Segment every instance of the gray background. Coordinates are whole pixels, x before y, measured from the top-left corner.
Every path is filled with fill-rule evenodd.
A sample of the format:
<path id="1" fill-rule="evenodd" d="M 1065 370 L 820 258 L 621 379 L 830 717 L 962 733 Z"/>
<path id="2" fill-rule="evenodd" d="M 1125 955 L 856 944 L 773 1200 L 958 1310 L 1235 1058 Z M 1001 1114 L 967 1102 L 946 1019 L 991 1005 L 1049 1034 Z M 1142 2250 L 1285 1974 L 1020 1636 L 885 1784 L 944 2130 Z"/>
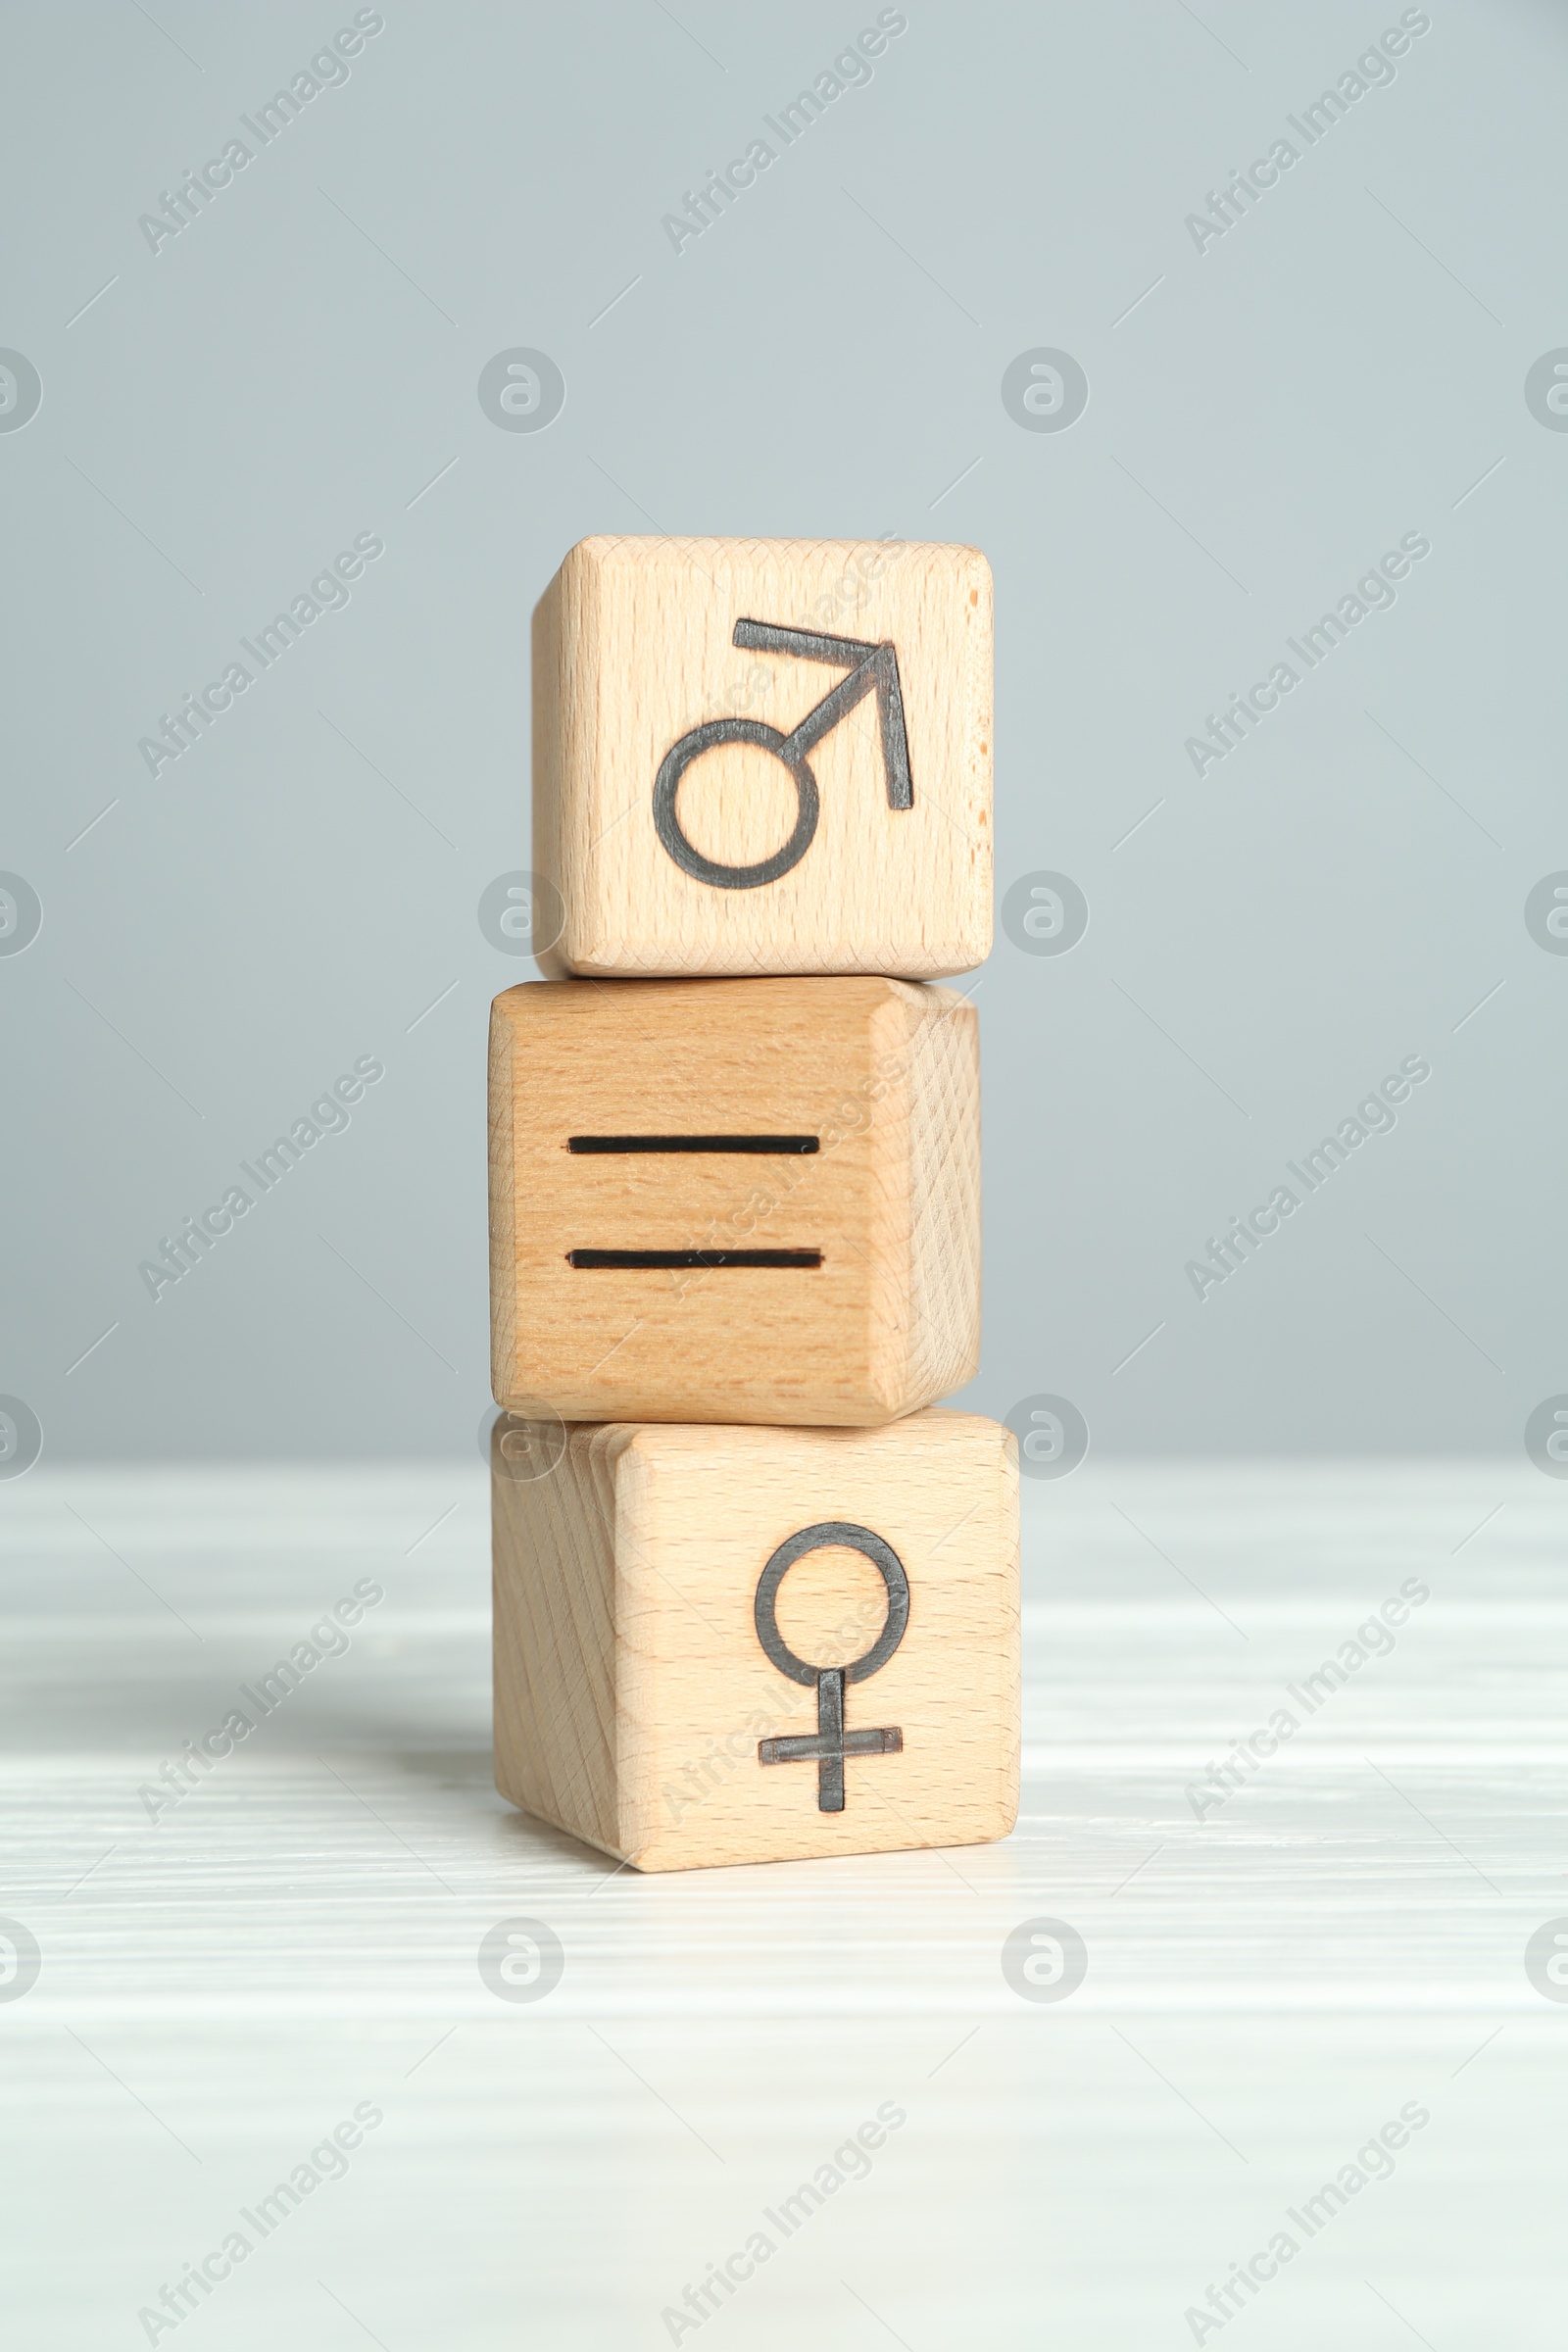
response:
<path id="1" fill-rule="evenodd" d="M 1434 6 L 1430 30 L 1236 228 L 1199 253 L 1184 220 L 1400 17 L 1396 6 L 909 7 L 907 31 L 708 233 L 675 255 L 660 220 L 839 53 L 874 8 L 451 7 L 388 0 L 383 33 L 178 237 L 151 253 L 136 220 L 322 46 L 353 9 L 116 4 L 7 11 L 1 339 L 40 370 L 43 408 L 0 445 L 8 699 L 0 857 L 43 901 L 41 935 L 1 966 L 8 1282 L 0 1386 L 31 1403 L 51 1456 L 470 1454 L 486 1396 L 483 1037 L 488 998 L 531 971 L 486 944 L 474 908 L 494 875 L 527 863 L 528 612 L 568 546 L 592 530 L 940 537 L 979 543 L 997 574 L 999 887 L 1041 867 L 1071 874 L 1092 907 L 1088 935 L 1057 958 L 999 944 L 979 982 L 986 1069 L 987 1345 L 972 1401 L 1000 1414 L 1035 1391 L 1071 1397 L 1102 1451 L 1519 1450 L 1526 1414 L 1561 1385 L 1562 959 L 1527 935 L 1525 895 L 1568 858 L 1560 791 L 1567 442 L 1525 407 L 1527 368 L 1568 337 L 1564 222 L 1568 23 L 1546 5 Z M 353 1117 L 156 1305 L 135 1268 L 361 1054 L 387 1066 Z M 1238 1277 L 1199 1303 L 1183 1265 L 1411 1054 L 1433 1077 Z M 178 763 L 148 776 L 136 743 L 362 531 L 383 535 L 385 556 Z M 1411 530 L 1433 553 L 1242 748 L 1196 777 L 1184 740 Z M 518 344 L 552 354 L 568 385 L 564 413 L 542 434 L 496 430 L 474 390 L 485 362 Z M 1033 346 L 1065 348 L 1089 374 L 1088 412 L 1065 433 L 1022 431 L 999 396 L 1004 367 Z"/>

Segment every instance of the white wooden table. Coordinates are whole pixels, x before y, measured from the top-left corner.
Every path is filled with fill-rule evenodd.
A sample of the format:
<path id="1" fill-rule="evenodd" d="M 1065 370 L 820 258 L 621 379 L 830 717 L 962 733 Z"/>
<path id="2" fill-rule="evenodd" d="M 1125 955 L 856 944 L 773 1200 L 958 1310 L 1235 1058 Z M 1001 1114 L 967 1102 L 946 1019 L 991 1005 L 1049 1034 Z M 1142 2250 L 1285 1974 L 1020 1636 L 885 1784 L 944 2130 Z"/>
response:
<path id="1" fill-rule="evenodd" d="M 1566 2332 L 1568 2007 L 1535 1989 L 1523 1963 L 1531 1934 L 1568 1909 L 1564 1809 L 1568 1494 L 1528 1465 L 1108 1468 L 1092 1460 L 1068 1481 L 1026 1488 L 1027 1670 L 1024 1818 L 1003 1846 L 639 1880 L 507 1809 L 488 1781 L 487 1503 L 482 1469 L 50 1474 L 0 1487 L 4 1642 L 4 1879 L 0 1907 L 39 1947 L 37 1982 L 0 2005 L 7 2343 L 102 2351 L 121 2344 L 446 2352 L 702 2343 L 759 2352 L 1029 2343 L 1144 2352 L 1182 2345 L 1559 2352 Z M 365 1578 L 386 1597 L 229 1756 L 154 1822 L 137 1792 Z M 1187 1791 L 1412 1577 L 1431 1597 L 1222 1803 L 1197 1819 Z M 564 1947 L 562 1981 L 535 2002 L 497 1998 L 476 1965 L 486 1932 L 517 1916 L 544 1922 Z M 1024 1999 L 1003 1977 L 1004 1939 L 1043 1917 L 1083 1936 L 1089 1972 L 1064 2000 Z M 1302 2210 L 1403 2108 L 1429 2116 L 1360 2187 Z M 772 2217 L 881 2110 L 906 2116 L 866 2160 L 847 2153 L 788 2232 Z M 1300 2248 L 1218 2321 L 1205 2296 L 1285 2230 Z M 137 2317 L 206 2256 L 212 2290 L 167 2328 Z M 682 2297 L 731 2256 L 732 2286 L 699 2322 Z M 291 2178 L 267 2233 L 243 2217 Z M 345 2123 L 352 2149 L 294 2172 Z"/>

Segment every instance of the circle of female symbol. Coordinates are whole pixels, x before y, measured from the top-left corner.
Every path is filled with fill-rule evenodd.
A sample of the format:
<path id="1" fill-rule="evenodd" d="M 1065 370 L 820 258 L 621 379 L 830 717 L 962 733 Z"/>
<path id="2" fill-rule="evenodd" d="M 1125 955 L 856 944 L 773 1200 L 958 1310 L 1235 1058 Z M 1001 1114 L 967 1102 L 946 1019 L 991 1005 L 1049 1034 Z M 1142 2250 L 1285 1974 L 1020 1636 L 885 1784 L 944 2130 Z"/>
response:
<path id="1" fill-rule="evenodd" d="M 819 1522 L 797 1532 L 776 1549 L 764 1567 L 755 1596 L 754 1617 L 759 1640 L 771 1662 L 792 1681 L 817 1689 L 818 1729 L 816 1735 L 766 1739 L 759 1742 L 759 1761 L 762 1766 L 813 1759 L 818 1765 L 818 1809 L 827 1813 L 845 1810 L 844 1764 L 845 1757 L 902 1752 L 903 1741 L 899 1726 L 845 1732 L 845 1687 L 868 1679 L 890 1660 L 906 1633 L 910 1591 L 903 1564 L 890 1545 L 872 1531 L 856 1523 Z M 808 1553 L 832 1546 L 853 1549 L 868 1559 L 881 1572 L 889 1603 L 883 1629 L 868 1650 L 846 1666 L 819 1668 L 798 1657 L 785 1643 L 777 1628 L 777 1592 L 787 1570 Z"/>
<path id="2" fill-rule="evenodd" d="M 870 692 L 877 696 L 889 807 L 907 810 L 913 804 L 897 652 L 892 642 L 869 643 L 741 619 L 735 623 L 732 642 L 741 649 L 786 654 L 850 669 L 851 674 L 825 696 L 788 735 L 758 720 L 736 717 L 708 720 L 679 739 L 663 757 L 654 786 L 653 810 L 657 836 L 672 860 L 695 879 L 721 889 L 750 889 L 778 880 L 804 858 L 813 839 L 819 815 L 819 790 L 805 755 Z M 676 807 L 678 788 L 689 765 L 705 752 L 728 743 L 744 743 L 777 756 L 789 772 L 797 792 L 797 822 L 787 842 L 767 859 L 740 866 L 710 859 L 698 850 L 681 827 Z"/>

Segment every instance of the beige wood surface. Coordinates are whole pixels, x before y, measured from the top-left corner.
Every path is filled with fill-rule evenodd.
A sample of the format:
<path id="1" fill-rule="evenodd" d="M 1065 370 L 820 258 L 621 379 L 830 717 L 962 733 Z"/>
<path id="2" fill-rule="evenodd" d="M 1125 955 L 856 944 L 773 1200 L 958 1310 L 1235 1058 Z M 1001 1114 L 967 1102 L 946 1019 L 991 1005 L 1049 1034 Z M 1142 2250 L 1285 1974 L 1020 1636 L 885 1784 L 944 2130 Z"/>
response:
<path id="1" fill-rule="evenodd" d="M 614 976 L 872 972 L 922 978 L 967 970 L 984 959 L 992 940 L 992 579 L 984 556 L 965 545 L 596 537 L 572 549 L 535 612 L 533 641 L 533 867 L 562 890 L 565 928 L 547 969 Z M 814 841 L 788 874 L 754 888 L 719 887 L 685 872 L 662 848 L 652 817 L 655 777 L 674 743 L 707 720 L 740 716 L 788 734 L 849 672 L 807 658 L 736 649 L 731 637 L 738 618 L 896 647 L 914 797 L 908 810 L 889 807 L 875 696 L 865 698 L 808 753 L 821 804 Z M 681 825 L 701 855 L 731 866 L 765 860 L 792 836 L 799 805 L 788 768 L 765 747 L 733 744 L 705 751 L 685 773 L 676 802 Z"/>
<path id="2" fill-rule="evenodd" d="M 493 1004 L 490 1075 L 492 1380 L 497 1401 L 517 1412 L 545 1405 L 566 1419 L 875 1425 L 927 1404 L 973 1377 L 979 1347 L 979 1086 L 977 1014 L 957 993 L 890 979 L 769 979 L 747 981 L 526 983 Z M 579 1268 L 567 1252 L 582 1250 L 820 1250 L 815 1267 Z M 571 1152 L 572 1136 L 813 1136 L 815 1153 Z"/>
<path id="3" fill-rule="evenodd" d="M 1011 1433 L 982 1418 L 937 1408 L 874 1431 L 653 1424 L 570 1428 L 556 1467 L 536 1479 L 510 1476 L 498 1423 L 492 1449 L 496 1783 L 512 1802 L 644 1871 L 989 1841 L 1008 1833 L 1016 1816 L 1019 1728 L 1017 1469 Z M 758 1582 L 773 1551 L 799 1529 L 843 1520 L 880 1535 L 901 1560 L 910 1590 L 907 1631 L 886 1665 L 846 1690 L 846 1729 L 898 1729 L 900 1751 L 845 1758 L 844 1811 L 820 1811 L 814 1762 L 760 1763 L 760 1740 L 816 1732 L 816 1690 L 786 1678 L 762 1650 L 753 1616 Z M 809 1553 L 789 1570 L 778 1592 L 778 1628 L 795 1654 L 814 1666 L 848 1664 L 871 1648 L 887 1616 L 882 1578 L 858 1551 L 834 1547 Z"/>

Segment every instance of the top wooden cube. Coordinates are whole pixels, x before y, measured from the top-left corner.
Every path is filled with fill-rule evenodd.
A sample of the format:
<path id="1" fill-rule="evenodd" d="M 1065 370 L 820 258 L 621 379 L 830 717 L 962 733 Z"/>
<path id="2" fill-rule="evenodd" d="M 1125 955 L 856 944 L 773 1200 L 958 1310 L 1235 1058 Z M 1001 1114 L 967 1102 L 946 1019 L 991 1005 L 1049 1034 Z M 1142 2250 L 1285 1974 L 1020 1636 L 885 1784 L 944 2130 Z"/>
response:
<path id="1" fill-rule="evenodd" d="M 924 979 L 970 969 L 989 954 L 992 935 L 992 580 L 985 557 L 967 546 L 911 543 L 592 537 L 572 549 L 535 611 L 533 631 L 534 870 L 561 890 L 565 920 L 558 947 L 540 957 L 548 971 L 619 977 L 861 973 Z"/>

